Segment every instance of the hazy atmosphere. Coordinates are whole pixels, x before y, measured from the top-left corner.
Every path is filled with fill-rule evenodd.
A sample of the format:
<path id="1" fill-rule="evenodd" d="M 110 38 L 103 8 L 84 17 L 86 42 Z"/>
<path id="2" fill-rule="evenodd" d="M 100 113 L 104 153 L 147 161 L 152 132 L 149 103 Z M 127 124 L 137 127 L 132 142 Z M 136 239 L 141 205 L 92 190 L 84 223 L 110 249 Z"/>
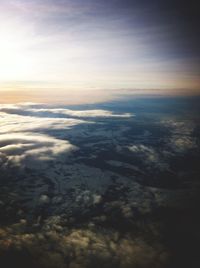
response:
<path id="1" fill-rule="evenodd" d="M 92 94 L 95 101 L 109 98 L 120 94 L 120 90 L 127 90 L 133 95 L 136 89 L 137 94 L 143 94 L 147 90 L 151 93 L 155 90 L 165 94 L 199 94 L 199 29 L 198 25 L 199 20 L 195 2 L 187 3 L 183 1 L 128 1 L 112 0 L 108 1 L 84 0 L 66 1 L 60 0 L 56 1 L 50 0 L 20 0 L 8 1 L 1 0 L 0 35 L 1 39 L 0 48 L 0 82 L 2 99 L 14 101 L 27 100 L 38 98 L 53 100 L 56 92 L 57 100 L 63 100 L 57 93 L 64 95 L 75 103 L 77 95 L 83 96 L 83 102 L 91 101 Z"/>
<path id="2" fill-rule="evenodd" d="M 0 267 L 5 268 L 156 268 L 199 268 L 200 220 L 198 213 L 200 208 L 200 105 L 200 30 L 198 1 L 122 0 L 0 0 Z"/>

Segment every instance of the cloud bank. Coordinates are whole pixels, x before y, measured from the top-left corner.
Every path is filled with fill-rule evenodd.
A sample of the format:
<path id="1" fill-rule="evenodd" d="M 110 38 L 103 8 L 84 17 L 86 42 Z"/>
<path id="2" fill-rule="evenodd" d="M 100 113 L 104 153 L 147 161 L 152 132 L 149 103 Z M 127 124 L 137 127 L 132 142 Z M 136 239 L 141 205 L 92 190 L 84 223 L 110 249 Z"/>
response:
<path id="1" fill-rule="evenodd" d="M 60 156 L 65 156 L 69 154 L 70 152 L 78 150 L 78 147 L 70 143 L 67 136 L 68 132 L 73 133 L 73 128 L 83 125 L 92 124 L 95 118 L 128 118 L 132 116 L 130 113 L 119 114 L 115 114 L 110 111 L 104 110 L 72 110 L 64 108 L 45 108 L 42 104 L 26 103 L 15 105 L 0 105 L 0 118 L 1 122 L 0 127 L 0 155 L 2 159 L 6 158 L 9 163 L 11 161 L 19 165 L 24 161 L 31 160 L 51 160 L 56 159 Z"/>

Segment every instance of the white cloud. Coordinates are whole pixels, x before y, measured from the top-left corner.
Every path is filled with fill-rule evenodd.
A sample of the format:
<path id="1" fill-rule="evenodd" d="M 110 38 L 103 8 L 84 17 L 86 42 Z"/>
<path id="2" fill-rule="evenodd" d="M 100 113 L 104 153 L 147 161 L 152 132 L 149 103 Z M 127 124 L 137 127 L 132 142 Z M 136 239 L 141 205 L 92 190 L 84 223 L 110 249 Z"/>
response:
<path id="1" fill-rule="evenodd" d="M 32 133 L 16 133 L 14 134 L 6 134 L 0 135 L 0 153 L 7 157 L 7 160 L 15 163 L 16 164 L 20 164 L 28 159 L 31 160 L 51 160 L 55 158 L 59 157 L 59 155 L 68 153 L 73 151 L 77 149 L 77 147 L 71 144 L 67 141 L 54 138 L 47 135 L 36 134 Z"/>
<path id="2" fill-rule="evenodd" d="M 150 162 L 157 162 L 158 160 L 158 155 L 154 149 L 141 144 L 139 145 L 133 145 L 128 147 L 128 149 L 132 152 L 136 153 L 140 153 L 144 155 Z"/>
<path id="3" fill-rule="evenodd" d="M 38 131 L 42 130 L 44 131 L 45 130 L 50 131 L 54 129 L 68 129 L 74 126 L 79 124 L 86 123 L 86 121 L 76 119 L 72 118 L 58 118 L 40 117 L 26 116 L 14 114 L 0 113 L 1 124 L 0 127 L 0 133 L 5 133 L 26 131 L 27 132 L 38 130 Z"/>
<path id="4" fill-rule="evenodd" d="M 57 117 L 61 116 L 74 117 L 87 117 L 91 118 L 100 117 L 111 117 L 128 118 L 133 116 L 132 114 L 128 113 L 116 114 L 111 111 L 99 109 L 83 110 L 72 110 L 64 108 L 40 108 L 40 106 L 30 103 L 24 103 L 26 104 L 14 105 L 0 105 L 0 111 L 3 112 L 13 114 L 28 115 L 37 116 L 50 116 L 50 117 L 54 115 Z"/>
<path id="5" fill-rule="evenodd" d="M 157 152 L 154 148 L 147 146 L 146 146 L 142 144 L 137 144 L 139 145 L 134 145 L 128 146 L 128 149 L 132 152 L 136 154 L 137 154 L 137 156 L 141 157 L 146 164 L 151 167 L 152 165 L 159 169 L 163 171 L 164 170 L 168 170 L 168 165 L 161 156 L 159 152 Z"/>
<path id="6" fill-rule="evenodd" d="M 98 109 L 99 110 L 89 110 L 77 111 L 66 109 L 33 109 L 30 111 L 37 112 L 46 112 L 50 113 L 63 115 L 75 117 L 92 117 L 90 118 L 99 117 L 118 117 L 127 118 L 132 116 L 130 113 L 116 114 L 110 111 Z"/>
<path id="7" fill-rule="evenodd" d="M 27 165 L 27 159 L 42 160 L 48 160 L 57 159 L 61 156 L 65 155 L 72 151 L 79 149 L 68 141 L 70 135 L 74 136 L 77 135 L 76 131 L 73 128 L 82 124 L 89 124 L 94 123 L 83 118 L 110 117 L 122 117 L 126 118 L 132 115 L 128 114 L 113 114 L 112 112 L 105 110 L 84 110 L 80 111 L 66 109 L 44 108 L 42 104 L 26 103 L 15 105 L 0 105 L 0 147 L 1 159 L 5 158 L 9 161 L 20 164 L 25 160 Z M 82 129 L 78 129 L 78 134 L 82 136 Z"/>

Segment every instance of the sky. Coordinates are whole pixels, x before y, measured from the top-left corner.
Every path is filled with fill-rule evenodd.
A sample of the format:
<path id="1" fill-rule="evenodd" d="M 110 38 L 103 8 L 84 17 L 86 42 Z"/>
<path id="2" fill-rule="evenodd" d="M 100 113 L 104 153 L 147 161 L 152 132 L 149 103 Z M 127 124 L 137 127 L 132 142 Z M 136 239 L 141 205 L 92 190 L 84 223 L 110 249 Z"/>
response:
<path id="1" fill-rule="evenodd" d="M 158 90 L 161 94 L 182 92 L 189 94 L 200 94 L 200 78 L 199 73 L 200 52 L 199 13 L 196 1 L 181 1 L 113 0 L 108 1 L 102 0 L 0 0 L 0 92 L 1 102 L 6 102 L 8 98 L 13 101 L 35 99 L 39 96 L 43 100 L 50 97 L 64 99 L 67 95 L 72 102 L 90 101 L 108 99 L 121 94 L 154 92 Z"/>

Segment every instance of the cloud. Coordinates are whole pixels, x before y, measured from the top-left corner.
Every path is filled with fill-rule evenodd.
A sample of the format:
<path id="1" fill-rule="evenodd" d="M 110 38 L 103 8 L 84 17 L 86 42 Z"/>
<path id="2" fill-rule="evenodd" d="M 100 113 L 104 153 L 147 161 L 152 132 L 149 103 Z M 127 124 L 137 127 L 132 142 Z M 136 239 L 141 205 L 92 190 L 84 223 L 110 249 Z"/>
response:
<path id="1" fill-rule="evenodd" d="M 148 168 L 152 168 L 153 167 L 157 168 L 161 171 L 165 171 L 169 169 L 169 167 L 167 163 L 158 151 L 152 147 L 141 144 L 136 144 L 138 145 L 134 145 L 128 146 L 129 151 L 130 151 L 135 154 L 145 162 Z"/>
<path id="2" fill-rule="evenodd" d="M 198 148 L 198 147 L 195 136 L 194 138 L 193 135 L 194 127 L 193 123 L 185 121 L 181 121 L 170 119 L 172 120 L 166 120 L 162 122 L 166 127 L 168 127 L 171 133 L 171 135 L 167 140 L 168 145 L 172 151 L 173 150 L 176 153 L 185 153 L 189 150 Z"/>
<path id="3" fill-rule="evenodd" d="M 54 114 L 60 115 L 64 115 L 74 117 L 89 117 L 93 118 L 98 117 L 119 117 L 125 118 L 132 117 L 132 115 L 130 113 L 116 114 L 110 111 L 98 109 L 99 110 L 89 110 L 77 111 L 66 109 L 33 109 L 29 111 L 31 111 L 34 112 Z"/>
<path id="4" fill-rule="evenodd" d="M 15 134 L 4 134 L 0 136 L 0 152 L 7 156 L 8 160 L 14 161 L 16 163 L 20 163 L 24 160 L 28 158 L 34 160 L 51 160 L 57 157 L 63 153 L 68 153 L 72 151 L 78 149 L 67 141 L 62 140 L 51 137 L 47 135 L 36 134 L 30 133 L 17 133 Z"/>
<path id="5" fill-rule="evenodd" d="M 134 116 L 130 113 L 116 114 L 111 111 L 99 109 L 83 110 L 72 110 L 64 108 L 41 108 L 40 106 L 36 108 L 33 107 L 38 105 L 35 104 L 27 103 L 28 104 L 14 105 L 1 105 L 0 108 L 0 112 L 4 112 L 6 113 L 24 115 L 46 117 L 44 116 L 55 117 L 64 117 L 62 116 L 71 117 L 76 117 L 80 118 L 85 117 L 93 118 L 98 117 L 107 117 L 105 118 L 111 117 L 128 118 Z M 30 106 L 34 106 L 32 107 L 30 109 Z"/>
<path id="6" fill-rule="evenodd" d="M 128 147 L 128 148 L 131 152 L 138 153 L 145 155 L 147 159 L 151 162 L 156 162 L 158 160 L 158 156 L 154 149 L 141 144 L 142 145 L 133 145 Z"/>
<path id="7" fill-rule="evenodd" d="M 2 121 L 2 123 L 0 127 L 0 134 L 4 134 L 12 132 L 22 132 L 20 131 L 27 132 L 35 131 L 42 132 L 49 132 L 56 129 L 64 130 L 72 128 L 74 126 L 86 123 L 86 121 L 79 120 L 71 118 L 67 119 L 68 118 L 49 118 L 47 117 L 43 118 L 41 117 L 25 116 L 13 114 L 9 115 L 5 113 L 0 113 L 0 117 Z"/>
<path id="8" fill-rule="evenodd" d="M 76 133 L 74 128 L 81 125 L 94 123 L 93 121 L 89 121 L 85 118 L 92 119 L 101 117 L 108 118 L 118 117 L 121 118 L 127 118 L 131 116 L 131 114 L 115 114 L 110 111 L 104 110 L 73 110 L 62 108 L 44 108 L 44 105 L 31 103 L 21 103 L 23 104 L 11 105 L 0 105 L 0 118 L 1 122 L 0 129 L 0 156 L 6 163 L 5 158 L 9 164 L 11 160 L 14 164 L 20 164 L 25 161 L 27 165 L 28 160 L 57 160 L 70 152 L 77 150 L 79 148 L 69 142 L 69 134 L 74 136 L 75 134 L 82 135 L 82 129 L 79 129 L 78 133 Z"/>
<path id="9" fill-rule="evenodd" d="M 170 144 L 174 151 L 182 153 L 189 151 L 187 150 L 196 149 L 198 147 L 196 141 L 193 137 L 181 136 L 173 136 L 170 141 Z"/>
<path id="10" fill-rule="evenodd" d="M 130 267 L 139 267 L 144 268 L 149 266 L 154 267 L 165 267 L 169 256 L 167 249 L 159 242 L 148 243 L 143 237 L 138 235 L 133 238 L 130 234 L 121 234 L 116 231 L 104 229 L 103 230 L 94 227 L 73 229 L 65 232 L 60 224 L 61 220 L 59 216 L 49 217 L 45 224 L 48 229 L 35 233 L 28 233 L 24 231 L 27 224 L 25 220 L 6 229 L 0 229 L 1 248 L 0 246 L 1 253 L 8 252 L 16 257 L 21 256 L 24 248 L 27 248 L 27 257 L 22 259 L 20 263 L 25 267 L 27 263 L 30 265 L 44 267 L 53 267 L 57 268 L 66 267 L 66 260 L 68 260 L 69 267 L 84 268 L 97 266 L 98 267 L 117 267 L 121 268 Z M 7 264 L 13 263 L 8 257 L 5 260 Z M 16 234 L 17 227 L 21 232 L 20 234 Z"/>

